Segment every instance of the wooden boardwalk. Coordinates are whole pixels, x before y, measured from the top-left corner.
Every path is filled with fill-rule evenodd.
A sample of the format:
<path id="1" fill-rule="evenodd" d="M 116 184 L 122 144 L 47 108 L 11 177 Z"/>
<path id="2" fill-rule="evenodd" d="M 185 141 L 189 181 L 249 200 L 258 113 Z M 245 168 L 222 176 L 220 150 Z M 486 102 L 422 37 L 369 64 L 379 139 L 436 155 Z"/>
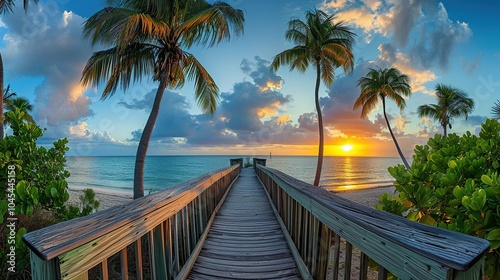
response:
<path id="1" fill-rule="evenodd" d="M 188 279 L 301 279 L 300 275 L 287 243 L 265 193 L 252 168 L 242 169 L 240 176 L 232 187 L 224 203 L 215 219 L 202 249 L 190 274 Z"/>

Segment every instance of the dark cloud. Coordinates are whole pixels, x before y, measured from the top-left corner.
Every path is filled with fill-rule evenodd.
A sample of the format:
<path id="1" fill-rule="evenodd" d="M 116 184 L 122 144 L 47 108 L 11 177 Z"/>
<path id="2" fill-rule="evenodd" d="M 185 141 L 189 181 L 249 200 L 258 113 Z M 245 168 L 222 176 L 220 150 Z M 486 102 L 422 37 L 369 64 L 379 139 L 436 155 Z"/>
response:
<path id="1" fill-rule="evenodd" d="M 472 126 L 480 126 L 485 122 L 487 118 L 486 116 L 476 115 L 469 115 L 467 119 L 464 118 L 463 120 L 464 124 Z"/>
<path id="2" fill-rule="evenodd" d="M 291 101 L 291 97 L 284 95 L 268 85 L 280 85 L 282 78 L 271 72 L 269 68 L 269 62 L 256 57 L 254 62 L 243 60 L 241 69 L 250 76 L 254 82 L 241 82 L 234 85 L 232 92 L 220 93 L 221 101 L 214 116 L 198 115 L 193 115 L 187 110 L 191 107 L 185 96 L 178 93 L 168 91 L 164 94 L 159 115 L 152 136 L 152 141 L 165 141 L 170 138 L 185 138 L 187 143 L 193 145 L 213 145 L 247 143 L 253 143 L 267 138 L 266 133 L 273 131 L 266 127 L 266 121 L 278 114 L 281 107 Z M 150 111 L 156 93 L 153 89 L 141 99 L 135 99 L 130 102 L 119 102 L 121 106 L 129 109 Z M 130 141 L 138 141 L 143 130 L 134 130 Z"/>
<path id="3" fill-rule="evenodd" d="M 221 100 L 220 109 L 223 117 L 227 119 L 227 128 L 237 131 L 259 131 L 262 127 L 262 118 L 276 114 L 276 110 L 283 105 L 290 102 L 291 98 L 289 96 L 285 96 L 279 92 L 271 90 L 262 91 L 258 85 L 247 82 L 235 84 L 233 93 L 221 93 Z"/>
<path id="4" fill-rule="evenodd" d="M 317 114 L 315 113 L 305 113 L 301 115 L 298 117 L 299 128 L 305 129 L 307 131 L 317 132 L 318 130 L 317 117 L 316 118 Z"/>
<path id="5" fill-rule="evenodd" d="M 431 3 L 435 1 L 414 0 L 416 1 L 395 1 L 395 5 L 391 9 L 392 14 L 392 18 L 391 27 L 393 33 L 394 39 L 400 46 L 406 46 L 408 42 L 408 38 L 418 19 L 421 15 L 422 8 L 422 4 Z"/>
<path id="6" fill-rule="evenodd" d="M 360 93 L 357 83 L 359 78 L 366 75 L 370 68 L 376 68 L 376 63 L 359 60 L 351 75 L 347 75 L 336 79 L 329 90 L 328 96 L 320 99 L 320 103 L 323 108 L 323 113 L 325 126 L 330 126 L 338 130 L 347 135 L 355 135 L 368 137 L 376 133 L 380 133 L 380 128 L 368 120 L 361 119 L 360 116 L 361 109 L 354 110 L 353 106 Z"/>
<path id="7" fill-rule="evenodd" d="M 452 55 L 455 45 L 460 42 L 466 41 L 473 33 L 466 23 L 460 22 L 458 21 L 454 22 L 449 19 L 448 14 L 443 4 L 439 2 L 437 12 L 426 15 L 426 21 L 419 26 L 418 31 L 418 38 L 415 43 L 410 46 L 410 56 L 423 67 L 428 68 L 434 65 L 437 65 L 444 69 L 446 69 L 448 65 L 450 56 Z"/>
<path id="8" fill-rule="evenodd" d="M 152 139 L 160 139 L 170 137 L 188 137 L 193 135 L 195 131 L 194 128 L 196 125 L 194 116 L 191 115 L 188 110 L 190 106 L 185 96 L 181 95 L 180 93 L 169 91 L 165 91 L 161 102 L 159 115 L 158 115 L 152 135 Z M 156 95 L 156 88 L 146 94 L 142 100 L 135 99 L 129 103 L 122 101 L 118 103 L 128 109 L 143 110 L 150 112 Z M 143 130 L 136 130 L 132 132 L 132 137 L 131 141 L 138 141 Z"/>

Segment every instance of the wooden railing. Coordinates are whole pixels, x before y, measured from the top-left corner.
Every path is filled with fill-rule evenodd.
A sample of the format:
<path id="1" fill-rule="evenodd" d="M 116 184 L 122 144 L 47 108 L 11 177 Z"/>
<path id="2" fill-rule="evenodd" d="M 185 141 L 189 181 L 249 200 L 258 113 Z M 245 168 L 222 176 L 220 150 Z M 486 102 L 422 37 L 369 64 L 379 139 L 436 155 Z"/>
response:
<path id="1" fill-rule="evenodd" d="M 206 236 L 206 231 L 223 201 L 225 195 L 240 171 L 240 165 L 234 165 L 229 168 L 214 171 L 164 191 L 135 200 L 120 206 L 110 208 L 82 218 L 75 219 L 38 230 L 24 235 L 23 239 L 31 251 L 32 278 L 52 280 L 57 279 L 128 279 L 130 273 L 134 275 L 133 279 L 168 279 L 183 278 L 194 262 L 194 257 L 199 251 Z"/>
<path id="2" fill-rule="evenodd" d="M 292 246 L 292 250 L 304 278 L 328 279 L 350 279 L 355 273 L 359 273 L 359 279 L 367 279 L 367 273 L 373 273 L 370 278 L 387 279 L 389 272 L 401 279 L 435 280 L 440 279 L 469 279 L 478 280 L 483 279 L 483 257 L 488 251 L 491 245 L 485 240 L 451 231 L 416 223 L 395 215 L 363 206 L 306 183 L 273 169 L 258 165 L 256 172 L 268 193 L 281 224 Z M 369 266 L 378 267 L 378 271 L 368 271 Z"/>

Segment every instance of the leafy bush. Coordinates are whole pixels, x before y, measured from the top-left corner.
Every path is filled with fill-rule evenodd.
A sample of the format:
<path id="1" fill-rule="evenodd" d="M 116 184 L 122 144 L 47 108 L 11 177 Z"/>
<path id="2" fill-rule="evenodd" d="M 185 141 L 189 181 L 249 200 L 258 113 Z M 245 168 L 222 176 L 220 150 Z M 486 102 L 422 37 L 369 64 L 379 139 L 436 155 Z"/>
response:
<path id="1" fill-rule="evenodd" d="M 500 279 L 500 144 L 500 125 L 498 121 L 489 119 L 484 122 L 478 137 L 468 132 L 461 136 L 452 133 L 446 137 L 438 135 L 428 140 L 427 145 L 415 147 L 412 166 L 407 171 L 403 165 L 388 168 L 395 180 L 394 185 L 398 191 L 392 199 L 387 193 L 379 198 L 380 203 L 376 208 L 404 216 L 410 220 L 451 230 L 487 239 L 491 245 L 491 249 L 486 258 L 486 274 L 492 279 Z"/>
<path id="2" fill-rule="evenodd" d="M 86 191 L 81 200 L 81 206 L 67 205 L 69 196 L 65 179 L 69 177 L 69 172 L 65 169 L 66 155 L 68 139 L 60 139 L 53 143 L 53 147 L 48 149 L 36 144 L 37 139 L 43 135 L 42 129 L 35 124 L 24 122 L 24 112 L 18 109 L 7 113 L 13 133 L 0 141 L 0 223 L 1 227 L 0 246 L 0 268 L 4 272 L 8 271 L 8 255 L 10 247 L 15 243 L 16 265 L 15 263 L 16 278 L 24 278 L 29 277 L 29 251 L 21 239 L 23 234 L 49 225 L 54 223 L 89 214 L 97 208 L 99 203 L 95 200 L 93 191 Z M 14 230 L 16 233 L 15 238 L 8 238 Z"/>

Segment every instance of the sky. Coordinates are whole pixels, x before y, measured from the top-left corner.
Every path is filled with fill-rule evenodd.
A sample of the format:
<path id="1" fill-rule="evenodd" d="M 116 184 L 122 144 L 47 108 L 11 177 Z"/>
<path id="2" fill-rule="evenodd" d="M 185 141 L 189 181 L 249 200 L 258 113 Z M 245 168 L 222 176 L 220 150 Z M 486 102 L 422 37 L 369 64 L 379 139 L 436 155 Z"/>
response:
<path id="1" fill-rule="evenodd" d="M 288 21 L 293 18 L 303 19 L 306 11 L 316 8 L 337 16 L 334 21 L 343 21 L 357 34 L 354 48 L 355 66 L 352 72 L 347 74 L 340 69 L 336 70 L 333 85 L 320 87 L 320 101 L 325 122 L 325 156 L 363 156 L 398 157 L 397 152 L 387 129 L 380 103 L 367 119 L 360 119 L 360 110 L 353 110 L 353 105 L 360 92 L 356 82 L 372 68 L 395 67 L 411 78 L 412 94 L 406 101 L 407 107 L 402 111 L 389 101 L 387 111 L 391 126 L 405 155 L 411 157 L 415 146 L 425 144 L 429 138 L 443 131 L 438 122 L 427 118 L 420 118 L 416 112 L 419 105 L 436 103 L 435 88 L 437 84 L 449 85 L 465 91 L 476 103 L 476 109 L 466 119 L 455 119 L 449 132 L 461 134 L 467 131 L 477 134 L 484 119 L 491 117 L 491 108 L 500 95 L 500 75 L 497 69 L 500 61 L 499 3 L 493 0 L 470 1 L 396 0 L 340 0 L 306 1 L 228 0 L 228 4 L 245 12 L 245 29 L 243 37 L 235 37 L 212 48 L 196 47 L 189 49 L 209 72 L 220 89 L 220 101 L 214 116 L 203 115 L 194 98 L 192 83 L 188 83 L 181 89 L 165 93 L 147 155 L 196 155 L 205 154 L 228 155 L 317 155 L 318 132 L 314 101 L 315 72 L 311 68 L 304 73 L 290 72 L 286 65 L 274 73 L 268 68 L 275 54 L 295 46 L 284 39 Z M 36 122 L 47 131 L 38 143 L 48 146 L 57 139 L 68 137 L 70 150 L 67 155 L 82 156 L 111 155 L 135 155 L 139 138 L 149 113 L 157 86 L 150 77 L 144 77 L 140 83 L 134 84 L 125 92 L 119 90 L 110 99 L 100 100 L 102 88 L 83 88 L 80 81 L 83 68 L 93 52 L 104 49 L 92 46 L 82 36 L 82 24 L 93 14 L 105 7 L 105 1 L 41 0 L 38 5 L 32 5 L 25 14 L 20 0 L 14 13 L 0 16 L 0 50 L 4 63 L 5 85 L 9 84 L 14 92 L 29 99 L 34 105 L 33 115 Z M 351 144 L 351 150 L 341 148 Z"/>

